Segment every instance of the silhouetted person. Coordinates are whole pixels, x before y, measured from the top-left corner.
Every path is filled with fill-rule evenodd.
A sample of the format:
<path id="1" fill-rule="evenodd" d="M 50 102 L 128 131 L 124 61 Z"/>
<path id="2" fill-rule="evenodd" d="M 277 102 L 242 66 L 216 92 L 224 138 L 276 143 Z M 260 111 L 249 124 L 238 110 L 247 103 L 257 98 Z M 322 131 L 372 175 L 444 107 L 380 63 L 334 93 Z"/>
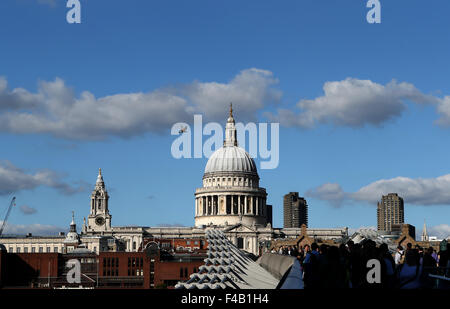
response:
<path id="1" fill-rule="evenodd" d="M 305 258 L 303 262 L 303 271 L 304 275 L 303 277 L 305 289 L 314 288 L 319 287 L 319 256 L 318 245 L 315 243 L 311 243 L 311 251 L 307 252 Z"/>
<path id="2" fill-rule="evenodd" d="M 422 262 L 423 268 L 421 279 L 422 282 L 424 287 L 428 288 L 432 288 L 434 283 L 434 279 L 429 277 L 429 274 L 436 274 L 437 266 L 436 262 L 432 255 L 434 251 L 433 247 L 429 247 L 424 253 Z"/>
<path id="3" fill-rule="evenodd" d="M 382 273 L 382 283 L 383 287 L 387 288 L 391 288 L 394 287 L 395 279 L 395 262 L 392 256 L 389 251 L 388 245 L 384 243 L 382 244 L 381 244 L 379 248 L 380 258 L 383 261 L 384 265 L 384 270 Z"/>
<path id="4" fill-rule="evenodd" d="M 421 279 L 422 265 L 420 265 L 420 257 L 417 250 L 411 249 L 406 252 L 405 259 L 405 263 L 400 266 L 398 272 L 398 287 L 404 289 L 416 289 L 422 287 Z"/>

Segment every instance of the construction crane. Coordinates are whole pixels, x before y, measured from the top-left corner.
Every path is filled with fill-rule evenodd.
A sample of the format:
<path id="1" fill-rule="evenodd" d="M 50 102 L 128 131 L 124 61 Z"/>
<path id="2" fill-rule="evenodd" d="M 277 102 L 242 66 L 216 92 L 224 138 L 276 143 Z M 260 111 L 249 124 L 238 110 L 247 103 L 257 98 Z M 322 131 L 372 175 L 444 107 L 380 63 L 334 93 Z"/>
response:
<path id="1" fill-rule="evenodd" d="M 16 205 L 15 204 L 16 197 L 13 197 L 10 204 L 5 217 L 2 223 L 2 225 L 0 229 L 0 238 L 2 234 L 8 218 L 10 214 L 12 207 Z"/>

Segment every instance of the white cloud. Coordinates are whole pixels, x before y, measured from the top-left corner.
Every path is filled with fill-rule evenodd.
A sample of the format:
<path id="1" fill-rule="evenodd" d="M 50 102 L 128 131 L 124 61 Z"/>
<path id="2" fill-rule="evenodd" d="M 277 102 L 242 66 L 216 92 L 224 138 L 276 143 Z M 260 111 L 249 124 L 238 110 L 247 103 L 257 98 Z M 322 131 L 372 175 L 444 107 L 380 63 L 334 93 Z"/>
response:
<path id="1" fill-rule="evenodd" d="M 62 228 L 57 226 L 51 225 L 36 224 L 22 225 L 12 224 L 7 222 L 3 231 L 3 235 L 25 235 L 31 232 L 35 236 L 56 236 L 60 232 L 66 232 L 68 228 Z M 0 226 L 4 222 L 0 221 Z"/>
<path id="2" fill-rule="evenodd" d="M 272 87 L 279 82 L 274 77 L 272 72 L 254 68 L 242 71 L 227 84 L 212 82 L 194 82 L 181 90 L 193 103 L 195 112 L 204 114 L 211 119 L 224 122 L 224 106 L 228 106 L 229 102 L 234 102 L 234 108 L 240 119 L 247 117 L 255 119 L 256 113 L 269 103 L 279 102 L 282 92 Z"/>
<path id="3" fill-rule="evenodd" d="M 382 179 L 374 182 L 364 187 L 352 194 L 352 198 L 356 200 L 368 201 L 369 202 L 374 203 L 380 199 L 382 194 L 386 195 L 388 193 L 394 192 L 403 197 L 406 203 L 420 205 L 450 205 L 450 173 L 436 178 L 416 178 L 398 177 L 390 179 Z"/>
<path id="4" fill-rule="evenodd" d="M 427 232 L 428 236 L 437 236 L 438 239 L 448 239 L 446 238 L 450 237 L 450 225 L 446 224 L 440 224 L 440 225 L 429 227 L 427 227 Z M 420 235 L 417 235 L 420 240 L 421 232 Z"/>
<path id="5" fill-rule="evenodd" d="M 26 205 L 23 205 L 19 207 L 20 210 L 23 214 L 28 215 L 34 214 L 38 211 L 34 208 Z"/>
<path id="6" fill-rule="evenodd" d="M 255 117 L 257 111 L 270 102 L 276 101 L 282 96 L 280 92 L 271 87 L 278 82 L 271 72 L 252 68 L 242 71 L 228 83 L 210 82 L 206 83 L 196 82 L 176 87 L 155 90 L 151 92 L 118 94 L 97 98 L 86 90 L 77 98 L 73 91 L 65 85 L 64 81 L 58 78 L 51 82 L 40 82 L 37 93 L 33 93 L 21 88 L 9 90 L 5 78 L 0 78 L 0 132 L 23 134 L 50 134 L 58 137 L 72 139 L 103 139 L 109 136 L 117 136 L 125 138 L 149 132 L 166 132 L 174 123 L 192 121 L 193 112 L 203 113 L 210 120 L 216 119 L 223 122 L 226 117 L 229 102 L 234 102 L 235 109 L 250 118 Z"/>
<path id="7" fill-rule="evenodd" d="M 342 189 L 340 185 L 335 183 L 327 183 L 313 189 L 308 190 L 305 194 L 306 196 L 319 199 L 328 201 L 333 205 L 339 207 L 346 198 L 346 193 Z"/>
<path id="8" fill-rule="evenodd" d="M 408 100 L 417 103 L 434 104 L 440 101 L 438 98 L 421 93 L 414 85 L 405 82 L 399 83 L 394 80 L 385 85 L 382 85 L 369 80 L 363 80 L 352 78 L 348 78 L 341 81 L 336 81 L 326 82 L 323 87 L 324 95 L 311 100 L 301 100 L 296 104 L 300 111 L 298 114 L 291 110 L 283 109 L 278 110 L 278 115 L 268 115 L 273 119 L 277 120 L 282 124 L 286 126 L 296 126 L 304 128 L 311 128 L 321 123 L 332 124 L 338 126 L 360 127 L 368 124 L 378 126 L 388 121 L 401 115 L 406 107 L 405 102 Z"/>
<path id="9" fill-rule="evenodd" d="M 437 110 L 440 116 L 440 118 L 435 122 L 439 125 L 443 127 L 450 127 L 450 96 L 446 96 L 438 103 Z"/>
<path id="10" fill-rule="evenodd" d="M 307 191 L 307 195 L 312 197 L 330 202 L 333 205 L 339 206 L 345 201 L 349 202 L 362 201 L 370 203 L 374 205 L 381 199 L 381 196 L 390 193 L 397 193 L 404 199 L 405 203 L 417 205 L 450 205 L 450 174 L 432 178 L 417 178 L 399 177 L 388 179 L 381 179 L 361 188 L 357 191 L 353 193 L 344 192 L 339 184 L 325 184 L 313 189 Z"/>
<path id="11" fill-rule="evenodd" d="M 40 186 L 44 186 L 53 188 L 64 194 L 68 195 L 84 191 L 85 189 L 84 184 L 77 186 L 73 186 L 61 180 L 62 176 L 54 171 L 46 169 L 39 170 L 34 173 L 28 173 L 24 170 L 17 167 L 7 161 L 0 162 L 0 195 L 5 195 L 24 190 L 34 189 Z"/>

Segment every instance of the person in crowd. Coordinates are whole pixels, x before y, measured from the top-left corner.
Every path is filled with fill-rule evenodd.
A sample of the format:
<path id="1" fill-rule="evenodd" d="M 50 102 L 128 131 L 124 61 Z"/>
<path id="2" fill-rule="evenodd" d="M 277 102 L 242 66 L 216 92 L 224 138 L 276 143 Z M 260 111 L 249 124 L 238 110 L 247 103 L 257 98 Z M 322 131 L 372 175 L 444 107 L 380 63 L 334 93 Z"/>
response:
<path id="1" fill-rule="evenodd" d="M 382 286 L 385 288 L 392 288 L 394 287 L 395 279 L 395 263 L 394 259 L 391 254 L 390 255 L 389 249 L 387 244 L 383 243 L 379 247 L 380 260 L 383 262 L 384 270 L 382 273 Z"/>
<path id="2" fill-rule="evenodd" d="M 298 256 L 298 251 L 297 246 L 293 246 L 290 254 L 291 256 L 296 257 Z"/>
<path id="3" fill-rule="evenodd" d="M 286 255 L 289 255 L 290 256 L 292 252 L 292 248 L 293 247 L 289 246 L 288 245 Z"/>
<path id="4" fill-rule="evenodd" d="M 447 267 L 447 263 L 449 259 L 447 247 L 447 243 L 444 239 L 440 244 L 440 250 L 438 256 L 439 256 L 439 260 L 438 264 L 440 268 L 444 268 Z"/>
<path id="5" fill-rule="evenodd" d="M 434 279 L 429 277 L 429 274 L 436 274 L 437 266 L 436 260 L 434 259 L 432 255 L 434 251 L 433 247 L 429 247 L 425 252 L 422 261 L 423 269 L 422 273 L 421 278 L 422 283 L 425 288 L 432 288 L 434 283 Z"/>
<path id="6" fill-rule="evenodd" d="M 305 289 L 318 288 L 320 280 L 319 273 L 319 246 L 315 243 L 311 243 L 311 251 L 307 252 L 305 258 L 303 262 L 303 277 Z"/>
<path id="7" fill-rule="evenodd" d="M 398 273 L 397 277 L 398 281 L 397 287 L 403 289 L 414 289 L 421 288 L 423 284 L 421 280 L 422 276 L 422 266 L 420 263 L 420 257 L 417 249 L 411 249 L 406 251 L 405 258 L 405 263 L 399 266 Z"/>
<path id="8" fill-rule="evenodd" d="M 404 253 L 403 248 L 400 244 L 397 248 L 397 251 L 395 255 L 395 265 L 397 269 L 403 262 L 403 260 L 402 262 L 405 252 Z"/>
<path id="9" fill-rule="evenodd" d="M 348 243 L 347 245 L 343 244 L 342 243 L 339 247 L 339 256 L 341 268 L 343 273 L 341 274 L 342 278 L 342 288 L 349 288 L 351 284 L 350 283 L 350 253 Z"/>
<path id="10" fill-rule="evenodd" d="M 407 243 L 406 253 L 407 252 L 411 250 L 412 250 L 412 244 L 411 243 Z"/>
<path id="11" fill-rule="evenodd" d="M 348 287 L 348 283 L 346 286 L 346 265 L 341 258 L 341 253 L 339 248 L 335 246 L 330 246 L 327 251 L 327 255 L 329 274 L 327 274 L 328 286 L 330 288 L 343 288 Z M 345 249 L 345 244 L 344 247 Z"/>
<path id="12" fill-rule="evenodd" d="M 351 246 L 350 257 L 350 267 L 351 271 L 350 275 L 351 281 L 351 287 L 354 288 L 358 288 L 362 287 L 363 283 L 366 281 L 364 275 L 365 265 L 363 265 L 362 258 L 362 248 L 360 244 L 354 244 Z"/>
<path id="13" fill-rule="evenodd" d="M 438 255 L 435 249 L 433 247 L 433 251 L 432 256 L 434 259 L 437 267 L 438 263 Z"/>
<path id="14" fill-rule="evenodd" d="M 303 265 L 305 258 L 308 252 L 309 254 L 310 250 L 310 247 L 307 243 L 304 247 L 301 247 L 301 249 L 299 253 L 299 257 L 298 258 L 301 266 L 303 267 Z"/>

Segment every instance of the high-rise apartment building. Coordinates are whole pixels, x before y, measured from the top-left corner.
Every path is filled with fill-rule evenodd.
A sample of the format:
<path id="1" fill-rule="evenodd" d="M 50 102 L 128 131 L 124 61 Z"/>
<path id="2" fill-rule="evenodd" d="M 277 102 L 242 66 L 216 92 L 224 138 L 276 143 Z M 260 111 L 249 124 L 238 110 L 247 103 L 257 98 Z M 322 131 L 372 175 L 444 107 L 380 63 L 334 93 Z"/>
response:
<path id="1" fill-rule="evenodd" d="M 383 195 L 381 201 L 377 205 L 377 227 L 378 231 L 390 232 L 394 231 L 396 226 L 399 226 L 404 223 L 404 203 L 403 199 L 396 193 L 390 193 L 387 195 Z"/>
<path id="2" fill-rule="evenodd" d="M 299 197 L 299 192 L 291 192 L 285 195 L 283 204 L 284 214 L 284 228 L 300 228 L 302 224 L 308 225 L 308 216 L 307 214 L 308 210 L 308 206 L 306 201 L 303 197 Z"/>

